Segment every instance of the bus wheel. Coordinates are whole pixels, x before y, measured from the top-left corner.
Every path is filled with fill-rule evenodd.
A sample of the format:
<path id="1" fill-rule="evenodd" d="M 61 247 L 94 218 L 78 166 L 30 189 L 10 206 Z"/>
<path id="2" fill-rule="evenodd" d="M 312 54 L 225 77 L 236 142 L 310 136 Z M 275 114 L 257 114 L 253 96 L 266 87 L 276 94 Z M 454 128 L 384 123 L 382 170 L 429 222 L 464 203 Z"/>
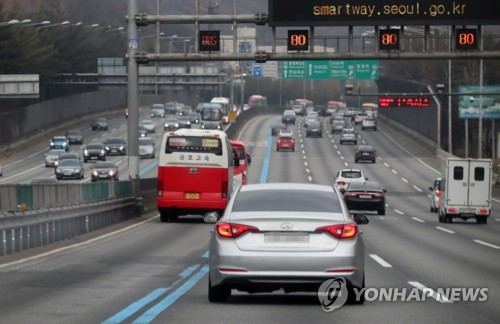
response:
<path id="1" fill-rule="evenodd" d="M 161 222 L 168 222 L 168 216 L 167 212 L 163 211 L 161 211 L 160 214 L 160 218 Z"/>

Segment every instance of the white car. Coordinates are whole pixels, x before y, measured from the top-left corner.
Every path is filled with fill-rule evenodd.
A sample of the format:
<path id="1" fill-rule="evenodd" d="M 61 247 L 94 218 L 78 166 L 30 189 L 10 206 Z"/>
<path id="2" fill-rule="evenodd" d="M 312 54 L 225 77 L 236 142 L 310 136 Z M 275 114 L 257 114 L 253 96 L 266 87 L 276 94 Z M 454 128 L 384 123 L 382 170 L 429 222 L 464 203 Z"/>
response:
<path id="1" fill-rule="evenodd" d="M 362 171 L 358 169 L 343 169 L 339 171 L 338 171 L 335 178 L 334 182 L 334 187 L 338 190 L 344 189 L 345 190 L 351 182 L 364 182 L 368 180 L 364 175 Z"/>

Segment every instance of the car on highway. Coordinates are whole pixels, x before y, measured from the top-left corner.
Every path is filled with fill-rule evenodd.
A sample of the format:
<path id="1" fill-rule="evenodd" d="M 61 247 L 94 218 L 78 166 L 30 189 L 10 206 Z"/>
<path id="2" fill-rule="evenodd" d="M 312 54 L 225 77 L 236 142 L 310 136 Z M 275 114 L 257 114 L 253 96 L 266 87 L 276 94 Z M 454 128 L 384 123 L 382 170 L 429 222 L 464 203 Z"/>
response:
<path id="1" fill-rule="evenodd" d="M 304 120 L 304 125 L 302 125 L 306 128 L 310 125 L 308 124 L 315 121 L 319 121 L 318 117 L 312 116 L 306 116 Z"/>
<path id="2" fill-rule="evenodd" d="M 66 179 L 84 179 L 84 167 L 82 162 L 78 159 L 64 159 L 59 162 L 55 169 L 55 173 L 57 180 Z"/>
<path id="3" fill-rule="evenodd" d="M 45 155 L 45 166 L 48 167 L 52 167 L 56 166 L 56 163 L 60 155 L 66 152 L 64 149 L 50 149 Z"/>
<path id="4" fill-rule="evenodd" d="M 155 124 L 153 120 L 149 119 L 144 119 L 139 122 L 139 129 L 143 129 L 144 130 L 148 133 L 155 133 Z"/>
<path id="5" fill-rule="evenodd" d="M 105 145 L 101 143 L 88 143 L 83 149 L 83 155 L 84 163 L 87 163 L 88 161 L 95 160 L 99 160 L 106 161 L 106 152 Z"/>
<path id="6" fill-rule="evenodd" d="M 150 109 L 150 117 L 153 118 L 157 117 L 161 118 L 165 117 L 165 108 L 164 104 L 153 104 Z"/>
<path id="7" fill-rule="evenodd" d="M 276 122 L 271 125 L 271 134 L 272 136 L 276 136 L 281 132 L 279 131 L 283 130 L 287 129 L 287 125 L 281 122 Z"/>
<path id="8" fill-rule="evenodd" d="M 186 116 L 192 111 L 192 107 L 187 105 L 183 105 L 183 106 L 180 110 L 179 114 L 182 116 Z"/>
<path id="9" fill-rule="evenodd" d="M 199 124 L 201 120 L 199 113 L 195 111 L 191 111 L 190 113 L 185 116 L 187 116 L 189 117 L 191 122 L 191 127 L 194 124 Z"/>
<path id="10" fill-rule="evenodd" d="M 108 127 L 108 122 L 106 118 L 104 117 L 98 117 L 93 120 L 91 124 L 91 129 L 94 130 L 102 130 L 107 131 L 109 126 Z"/>
<path id="11" fill-rule="evenodd" d="M 190 117 L 186 115 L 182 115 L 177 118 L 179 126 L 179 128 L 191 128 L 191 119 Z"/>
<path id="12" fill-rule="evenodd" d="M 363 182 L 369 180 L 364 175 L 362 171 L 363 170 L 355 169 L 343 169 L 338 171 L 334 179 L 334 186 L 337 190 L 346 189 L 351 182 Z"/>
<path id="13" fill-rule="evenodd" d="M 127 143 L 124 137 L 110 137 L 104 142 L 106 153 L 106 155 L 118 154 L 119 155 L 126 155 L 127 153 Z"/>
<path id="14" fill-rule="evenodd" d="M 295 140 L 292 133 L 285 132 L 281 132 L 277 139 L 276 144 L 276 151 L 285 150 L 290 150 L 293 152 L 295 148 Z"/>
<path id="15" fill-rule="evenodd" d="M 167 131 L 174 131 L 178 129 L 179 129 L 179 122 L 177 118 L 178 117 L 173 116 L 171 117 L 167 117 L 164 124 L 164 130 Z"/>
<path id="16" fill-rule="evenodd" d="M 354 121 L 355 125 L 361 125 L 364 120 L 364 119 L 368 117 L 367 113 L 365 112 L 357 112 L 354 118 Z"/>
<path id="17" fill-rule="evenodd" d="M 138 142 L 139 148 L 139 157 L 142 158 L 154 158 L 155 156 L 155 144 L 154 140 L 150 137 L 141 137 Z"/>
<path id="18" fill-rule="evenodd" d="M 354 129 L 350 128 L 344 128 L 340 134 L 340 138 L 339 140 L 340 144 L 343 144 L 347 142 L 357 145 L 357 133 Z"/>
<path id="19" fill-rule="evenodd" d="M 440 201 L 442 193 L 441 184 L 442 186 L 442 178 L 436 178 L 432 186 L 428 188 L 430 192 L 430 211 L 433 212 L 438 212 L 440 207 Z"/>
<path id="20" fill-rule="evenodd" d="M 242 186 L 233 194 L 222 218 L 215 224 L 213 233 L 210 237 L 209 254 L 208 298 L 210 302 L 224 302 L 231 294 L 233 289 L 250 293 L 269 292 L 283 289 L 285 293 L 308 291 L 317 293 L 319 287 L 326 280 L 340 277 L 344 278 L 348 291 L 348 302 L 363 304 L 365 298 L 362 292 L 357 300 L 353 289 L 365 287 L 364 243 L 357 225 L 368 224 L 368 218 L 362 214 L 351 215 L 347 209 L 339 192 L 329 186 L 313 184 L 291 183 L 265 183 Z M 218 217 L 206 217 L 205 222 L 215 222 Z"/>
<path id="21" fill-rule="evenodd" d="M 361 124 L 361 129 L 363 130 L 370 129 L 376 131 L 377 129 L 377 124 L 376 119 L 372 118 L 365 118 Z"/>
<path id="22" fill-rule="evenodd" d="M 81 131 L 77 129 L 70 129 L 72 130 L 68 130 L 65 134 L 65 136 L 70 144 L 83 144 L 83 135 Z"/>
<path id="23" fill-rule="evenodd" d="M 168 102 L 164 104 L 165 109 L 165 113 L 168 114 L 175 114 L 176 112 L 176 107 L 175 102 Z"/>
<path id="24" fill-rule="evenodd" d="M 66 152 L 69 151 L 69 143 L 66 137 L 64 136 L 55 136 L 51 138 L 49 142 L 49 149 L 62 149 L 66 151 Z"/>
<path id="25" fill-rule="evenodd" d="M 385 215 L 385 197 L 386 189 L 382 189 L 379 183 L 372 181 L 367 181 L 363 182 L 351 182 L 345 191 L 343 189 L 344 196 L 344 200 L 349 210 L 366 211 L 377 211 L 378 215 Z"/>
<path id="26" fill-rule="evenodd" d="M 3 176 L 3 167 L 1 163 L 0 164 L 0 176 Z"/>
<path id="27" fill-rule="evenodd" d="M 298 115 L 304 116 L 305 114 L 305 106 L 299 104 L 291 106 L 291 110 L 292 110 Z"/>
<path id="28" fill-rule="evenodd" d="M 57 167 L 61 162 L 62 161 L 68 159 L 75 159 L 80 160 L 78 153 L 74 152 L 65 152 L 60 154 L 55 162 L 55 167 Z"/>
<path id="29" fill-rule="evenodd" d="M 349 107 L 345 110 L 344 115 L 344 117 L 351 121 L 354 120 L 355 117 L 357 113 L 357 110 L 353 107 Z"/>
<path id="30" fill-rule="evenodd" d="M 343 129 L 347 127 L 347 125 L 346 121 L 342 118 L 343 119 L 335 119 L 332 121 L 332 125 L 331 132 L 333 134 L 337 133 L 341 133 L 343 130 Z"/>
<path id="31" fill-rule="evenodd" d="M 292 110 L 285 110 L 282 116 L 282 123 L 287 124 L 295 124 L 296 120 L 296 113 Z"/>
<path id="32" fill-rule="evenodd" d="M 306 137 L 322 137 L 322 128 L 320 123 L 319 120 L 313 120 L 315 121 L 310 121 L 306 130 Z"/>
<path id="33" fill-rule="evenodd" d="M 101 180 L 112 180 L 119 181 L 119 175 L 118 166 L 112 161 L 98 161 L 92 166 L 91 171 L 91 181 L 93 182 Z"/>
<path id="34" fill-rule="evenodd" d="M 360 161 L 369 161 L 373 163 L 376 163 L 376 150 L 370 145 L 361 145 L 357 147 L 357 148 L 354 155 L 354 160 L 356 164 Z"/>

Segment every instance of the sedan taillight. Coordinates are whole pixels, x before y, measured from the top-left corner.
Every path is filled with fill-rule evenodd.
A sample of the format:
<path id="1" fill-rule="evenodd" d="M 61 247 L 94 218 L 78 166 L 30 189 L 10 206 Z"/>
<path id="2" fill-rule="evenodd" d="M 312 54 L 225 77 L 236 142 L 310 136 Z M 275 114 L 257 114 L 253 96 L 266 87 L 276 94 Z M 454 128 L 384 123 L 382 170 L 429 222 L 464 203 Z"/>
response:
<path id="1" fill-rule="evenodd" d="M 357 233 L 357 226 L 354 224 L 339 224 L 337 225 L 333 225 L 323 226 L 316 229 L 316 231 L 325 232 L 327 232 L 332 235 L 336 238 L 341 239 L 350 239 L 355 237 Z"/>
<path id="2" fill-rule="evenodd" d="M 216 225 L 217 234 L 221 237 L 226 238 L 236 238 L 246 232 L 259 232 L 258 228 L 253 226 L 238 224 L 221 222 Z"/>

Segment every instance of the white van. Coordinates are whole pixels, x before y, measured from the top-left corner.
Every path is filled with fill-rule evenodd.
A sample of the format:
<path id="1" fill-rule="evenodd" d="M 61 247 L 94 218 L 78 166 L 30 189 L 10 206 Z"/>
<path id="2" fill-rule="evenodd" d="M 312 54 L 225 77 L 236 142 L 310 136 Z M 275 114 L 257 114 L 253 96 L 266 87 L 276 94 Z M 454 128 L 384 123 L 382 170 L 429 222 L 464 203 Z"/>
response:
<path id="1" fill-rule="evenodd" d="M 439 221 L 451 223 L 454 218 L 460 218 L 466 220 L 470 218 L 475 218 L 478 224 L 486 224 L 491 210 L 492 170 L 492 161 L 488 159 L 471 159 L 449 158 L 443 161 L 442 173 L 443 177 L 440 183 L 440 187 L 441 194 L 439 208 Z"/>

